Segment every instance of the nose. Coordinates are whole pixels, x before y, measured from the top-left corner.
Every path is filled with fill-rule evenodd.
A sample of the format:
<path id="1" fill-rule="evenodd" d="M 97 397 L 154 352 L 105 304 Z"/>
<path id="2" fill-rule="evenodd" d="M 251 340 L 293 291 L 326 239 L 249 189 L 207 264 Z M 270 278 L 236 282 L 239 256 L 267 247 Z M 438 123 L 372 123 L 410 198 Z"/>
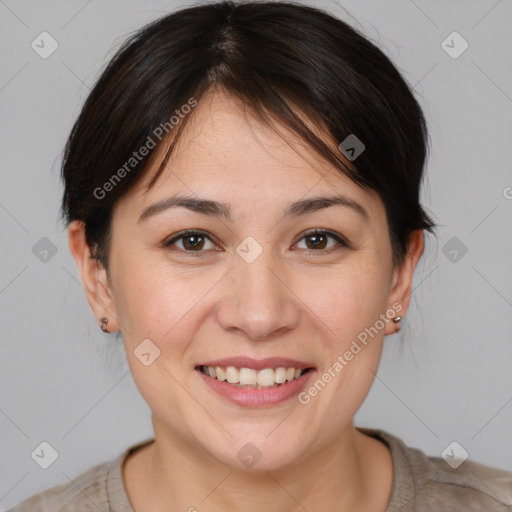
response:
<path id="1" fill-rule="evenodd" d="M 291 288 L 283 272 L 282 266 L 273 265 L 269 258 L 264 257 L 265 252 L 255 261 L 249 264 L 241 258 L 235 258 L 233 271 L 228 274 L 224 292 L 224 296 L 217 311 L 217 318 L 220 325 L 226 330 L 240 334 L 252 340 L 266 340 L 281 336 L 297 327 L 300 319 L 300 301 Z"/>

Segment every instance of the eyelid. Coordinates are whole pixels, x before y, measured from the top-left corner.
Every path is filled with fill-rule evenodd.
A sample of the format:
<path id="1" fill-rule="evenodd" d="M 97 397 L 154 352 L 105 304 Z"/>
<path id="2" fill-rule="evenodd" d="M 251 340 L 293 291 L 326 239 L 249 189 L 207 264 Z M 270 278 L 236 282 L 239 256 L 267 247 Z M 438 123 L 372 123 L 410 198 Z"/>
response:
<path id="1" fill-rule="evenodd" d="M 320 250 L 303 249 L 310 253 L 323 254 L 333 252 L 342 248 L 351 248 L 351 245 L 343 235 L 324 228 L 313 228 L 302 233 L 300 237 L 292 244 L 296 244 L 306 237 L 318 234 L 323 234 L 331 237 L 338 243 L 338 247 Z M 188 235 L 200 235 L 209 240 L 214 244 L 218 245 L 210 234 L 200 229 L 187 229 L 173 235 L 163 243 L 164 247 L 169 248 L 173 246 L 173 244 Z M 210 251 L 187 251 L 177 248 L 176 251 L 194 256 L 199 256 L 203 253 L 207 253 Z"/>
<path id="2" fill-rule="evenodd" d="M 205 231 L 198 229 L 187 229 L 172 235 L 167 239 L 163 242 L 163 246 L 167 248 L 172 247 L 174 243 L 190 235 L 200 235 L 205 238 L 212 242 L 213 244 L 218 245 L 210 234 Z M 194 254 L 198 255 L 208 251 L 186 251 L 181 249 L 177 249 L 178 251 L 189 254 Z"/>
<path id="3" fill-rule="evenodd" d="M 342 235 L 336 232 L 332 231 L 328 229 L 318 228 L 313 228 L 302 233 L 299 239 L 295 243 L 299 242 L 299 241 L 308 236 L 319 234 L 324 234 L 329 236 L 335 239 L 339 243 L 348 247 L 350 245 L 347 239 Z M 322 252 L 320 251 L 313 251 L 316 252 Z"/>
<path id="4" fill-rule="evenodd" d="M 326 249 L 301 249 L 307 252 L 308 255 L 314 255 L 321 256 L 331 254 L 346 249 L 351 249 L 352 246 L 344 236 L 336 232 L 334 232 L 328 229 L 317 228 L 313 228 L 302 233 L 300 237 L 293 245 L 295 245 L 301 241 L 305 238 L 317 234 L 322 234 L 328 236 L 332 238 L 337 242 L 337 246 Z"/>

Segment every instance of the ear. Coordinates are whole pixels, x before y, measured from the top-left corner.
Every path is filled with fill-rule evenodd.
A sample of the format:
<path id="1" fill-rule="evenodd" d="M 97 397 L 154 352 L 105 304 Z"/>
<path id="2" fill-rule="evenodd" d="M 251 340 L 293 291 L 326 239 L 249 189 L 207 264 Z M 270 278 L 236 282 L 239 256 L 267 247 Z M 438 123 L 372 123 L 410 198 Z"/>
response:
<path id="1" fill-rule="evenodd" d="M 404 317 L 407 312 L 410 302 L 412 281 L 415 268 L 424 250 L 424 244 L 423 229 L 412 231 L 409 238 L 407 252 L 403 262 L 399 267 L 395 268 L 392 281 L 390 294 L 388 300 L 388 308 L 392 309 L 396 309 L 396 316 Z M 386 324 L 385 335 L 396 333 L 400 329 L 400 325 L 391 321 Z M 397 304 L 402 306 L 399 311 L 397 307 Z M 395 304 L 395 308 L 391 307 Z"/>
<path id="2" fill-rule="evenodd" d="M 107 328 L 109 332 L 114 332 L 119 330 L 119 325 L 116 319 L 116 315 L 115 306 L 111 289 L 108 280 L 107 272 L 101 262 L 93 257 L 85 235 L 85 224 L 81 221 L 74 221 L 71 222 L 68 228 L 68 237 L 70 250 L 79 270 L 87 299 L 99 325 L 101 325 L 100 319 L 107 316 L 108 322 Z"/>

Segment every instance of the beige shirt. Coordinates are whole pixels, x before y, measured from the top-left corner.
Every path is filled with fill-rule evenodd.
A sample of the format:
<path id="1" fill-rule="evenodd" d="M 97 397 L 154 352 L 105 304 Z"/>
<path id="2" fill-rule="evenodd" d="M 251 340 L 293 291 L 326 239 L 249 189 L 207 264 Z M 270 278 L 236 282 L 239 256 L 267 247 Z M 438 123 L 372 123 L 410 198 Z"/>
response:
<path id="1" fill-rule="evenodd" d="M 394 476 L 390 501 L 386 512 L 512 512 L 512 472 L 496 469 L 466 460 L 456 469 L 452 469 L 442 458 L 428 456 L 420 450 L 408 447 L 400 439 L 381 430 L 358 428 L 361 432 L 383 441 L 390 449 L 393 461 Z M 122 476 L 122 463 L 130 452 L 155 440 L 151 438 L 129 447 L 115 459 L 95 466 L 73 479 L 73 482 L 56 486 L 34 495 L 13 508 L 9 512 L 134 512 L 127 495 Z"/>

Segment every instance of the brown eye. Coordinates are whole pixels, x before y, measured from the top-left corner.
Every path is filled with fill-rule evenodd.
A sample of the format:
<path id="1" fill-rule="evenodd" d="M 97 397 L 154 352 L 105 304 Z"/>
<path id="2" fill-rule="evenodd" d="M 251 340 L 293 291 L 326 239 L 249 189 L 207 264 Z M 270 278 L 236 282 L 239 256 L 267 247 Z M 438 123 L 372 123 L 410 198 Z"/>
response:
<path id="1" fill-rule="evenodd" d="M 316 230 L 312 232 L 306 233 L 301 240 L 306 240 L 306 245 L 305 249 L 311 252 L 320 252 L 340 249 L 348 247 L 348 243 L 340 236 L 336 234 L 326 231 Z M 329 238 L 337 243 L 328 247 L 328 242 Z"/>
<path id="2" fill-rule="evenodd" d="M 174 237 L 170 240 L 164 243 L 165 247 L 169 247 L 174 248 L 177 242 L 181 242 L 182 246 L 181 247 L 177 246 L 177 250 L 179 251 L 191 253 L 195 252 L 197 253 L 204 252 L 205 242 L 209 241 L 214 248 L 215 246 L 207 235 L 199 231 L 187 231 L 181 233 Z"/>
<path id="3" fill-rule="evenodd" d="M 210 249 L 216 247 L 208 235 L 203 232 L 190 230 L 179 233 L 171 239 L 164 243 L 164 246 L 176 252 L 192 256 L 200 256 L 207 251 L 208 247 L 205 248 L 205 244 L 210 243 L 211 245 Z M 344 238 L 337 234 L 327 231 L 315 230 L 305 234 L 299 242 L 306 239 L 306 245 L 305 249 L 311 253 L 315 252 L 320 254 L 350 247 L 348 243 Z M 329 239 L 333 240 L 337 243 L 329 245 Z M 181 247 L 177 244 L 181 243 Z"/>
<path id="4" fill-rule="evenodd" d="M 182 236 L 183 241 L 183 245 L 186 250 L 194 250 L 203 248 L 204 244 L 204 238 L 202 235 L 194 234 L 189 234 L 191 235 Z"/>
<path id="5" fill-rule="evenodd" d="M 327 245 L 328 241 L 328 237 L 324 234 L 314 234 L 312 235 L 308 235 L 305 239 L 310 241 L 310 245 L 308 245 L 308 248 L 313 249 L 325 249 Z"/>

